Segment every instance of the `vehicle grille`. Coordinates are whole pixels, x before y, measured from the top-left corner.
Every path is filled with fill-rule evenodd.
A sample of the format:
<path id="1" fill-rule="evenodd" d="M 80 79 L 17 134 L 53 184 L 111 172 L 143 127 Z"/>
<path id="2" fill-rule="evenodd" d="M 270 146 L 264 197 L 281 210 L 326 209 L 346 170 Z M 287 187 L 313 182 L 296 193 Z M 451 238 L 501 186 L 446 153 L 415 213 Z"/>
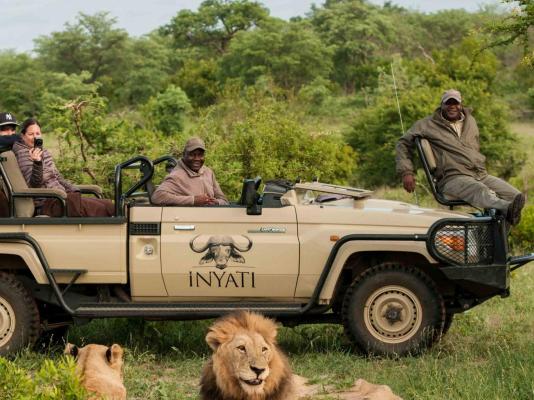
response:
<path id="1" fill-rule="evenodd" d="M 161 230 L 160 229 L 160 223 L 131 223 L 129 229 L 129 234 L 132 235 L 160 235 Z"/>
<path id="2" fill-rule="evenodd" d="M 493 229 L 491 222 L 461 222 L 457 221 L 447 222 L 438 226 L 430 233 L 429 244 L 431 254 L 438 259 L 448 264 L 459 265 L 489 265 L 493 263 L 494 248 Z"/>

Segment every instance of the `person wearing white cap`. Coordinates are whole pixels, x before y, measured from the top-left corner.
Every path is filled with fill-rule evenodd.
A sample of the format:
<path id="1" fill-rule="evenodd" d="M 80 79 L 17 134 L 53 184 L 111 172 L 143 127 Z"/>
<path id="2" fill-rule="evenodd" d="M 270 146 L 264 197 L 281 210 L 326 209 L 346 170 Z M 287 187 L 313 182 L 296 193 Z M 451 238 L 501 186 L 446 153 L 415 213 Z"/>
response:
<path id="1" fill-rule="evenodd" d="M 409 192 L 413 192 L 415 188 L 415 178 L 412 156 L 415 145 L 415 137 L 425 138 L 430 142 L 437 164 L 434 176 L 437 180 L 437 188 L 446 198 L 463 200 L 475 207 L 486 209 L 498 209 L 505 217 L 509 224 L 515 225 L 520 222 L 521 212 L 525 202 L 525 196 L 518 190 L 503 180 L 488 174 L 485 165 L 485 156 L 480 153 L 479 136 L 479 130 L 475 119 L 472 115 L 472 110 L 463 106 L 461 93 L 453 88 L 443 92 L 440 105 L 433 114 L 416 122 L 405 135 L 400 138 L 396 146 L 396 172 L 401 176 L 404 188 Z"/>
<path id="2" fill-rule="evenodd" d="M 154 204 L 165 206 L 194 206 L 225 205 L 229 204 L 216 179 L 212 170 L 204 165 L 206 148 L 203 140 L 199 138 L 193 137 L 186 142 L 181 158 L 174 169 L 167 175 L 163 181 L 154 192 L 151 199 Z"/>

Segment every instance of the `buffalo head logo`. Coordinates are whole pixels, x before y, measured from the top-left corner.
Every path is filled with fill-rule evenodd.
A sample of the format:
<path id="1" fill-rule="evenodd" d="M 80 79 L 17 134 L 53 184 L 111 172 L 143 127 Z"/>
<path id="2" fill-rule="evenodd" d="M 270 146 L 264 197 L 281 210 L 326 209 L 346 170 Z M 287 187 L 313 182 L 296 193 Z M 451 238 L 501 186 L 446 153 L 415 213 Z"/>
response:
<path id="1" fill-rule="evenodd" d="M 242 235 L 242 237 L 246 239 L 247 243 L 245 246 L 239 246 L 231 236 L 221 236 L 223 235 L 211 236 L 204 245 L 199 244 L 200 240 L 196 240 L 202 235 L 198 235 L 190 241 L 190 246 L 193 251 L 197 253 L 202 253 L 207 251 L 205 255 L 200 260 L 199 264 L 204 264 L 213 260 L 216 264 L 216 268 L 221 269 L 225 269 L 230 258 L 235 262 L 244 263 L 245 259 L 240 253 L 249 251 L 252 246 L 252 241 L 246 236 Z"/>

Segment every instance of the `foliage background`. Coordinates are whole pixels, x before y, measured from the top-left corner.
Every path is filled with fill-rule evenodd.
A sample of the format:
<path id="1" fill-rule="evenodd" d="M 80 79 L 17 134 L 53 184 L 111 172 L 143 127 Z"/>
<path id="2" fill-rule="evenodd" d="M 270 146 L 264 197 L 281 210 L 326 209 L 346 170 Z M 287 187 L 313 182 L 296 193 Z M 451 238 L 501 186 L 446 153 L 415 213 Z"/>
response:
<path id="1" fill-rule="evenodd" d="M 374 188 L 399 184 L 394 172 L 394 146 L 397 138 L 417 120 L 435 110 L 441 93 L 452 86 L 462 91 L 480 126 L 482 151 L 487 155 L 489 172 L 510 179 L 521 175 L 526 156 L 510 126 L 510 121 L 534 118 L 534 76 L 529 56 L 532 46 L 532 2 L 518 2 L 508 13 L 487 6 L 474 13 L 458 10 L 448 10 L 427 14 L 392 5 L 377 6 L 365 0 L 330 0 L 312 7 L 307 15 L 287 21 L 270 16 L 269 10 L 259 2 L 247 0 L 205 0 L 197 10 L 181 10 L 164 25 L 141 37 L 133 37 L 118 27 L 116 19 L 104 11 L 93 15 L 80 13 L 74 21 L 67 21 L 63 30 L 36 38 L 33 54 L 0 51 L 0 109 L 15 113 L 21 119 L 31 116 L 41 119 L 63 173 L 75 182 L 103 184 L 108 195 L 112 195 L 113 166 L 139 153 L 153 158 L 172 151 L 178 157 L 186 137 L 199 134 L 209 142 L 208 158 L 230 198 L 238 195 L 241 179 L 261 174 L 265 179 L 277 177 L 312 179 L 315 175 L 324 181 Z M 397 110 L 397 95 L 403 124 Z"/>

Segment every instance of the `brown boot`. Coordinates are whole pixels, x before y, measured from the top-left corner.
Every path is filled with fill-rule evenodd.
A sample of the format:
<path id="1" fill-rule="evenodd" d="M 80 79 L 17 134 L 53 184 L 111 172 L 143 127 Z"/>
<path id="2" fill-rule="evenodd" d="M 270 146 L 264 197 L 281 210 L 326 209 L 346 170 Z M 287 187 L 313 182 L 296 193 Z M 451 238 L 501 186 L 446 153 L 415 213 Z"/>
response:
<path id="1" fill-rule="evenodd" d="M 524 194 L 520 193 L 514 197 L 508 208 L 506 219 L 511 225 L 515 225 L 519 224 L 521 216 L 521 212 L 525 204 L 525 198 Z"/>

